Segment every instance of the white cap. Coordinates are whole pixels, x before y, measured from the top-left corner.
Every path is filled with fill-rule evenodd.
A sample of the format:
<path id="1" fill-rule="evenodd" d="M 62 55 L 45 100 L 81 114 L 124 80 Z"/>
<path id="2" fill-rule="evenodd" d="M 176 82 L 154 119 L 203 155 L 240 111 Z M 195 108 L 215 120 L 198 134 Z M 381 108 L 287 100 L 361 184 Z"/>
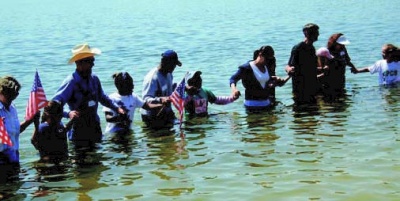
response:
<path id="1" fill-rule="evenodd" d="M 342 35 L 343 36 L 341 36 L 335 41 L 338 43 L 342 45 L 346 45 L 350 44 L 350 42 L 346 37 Z"/>

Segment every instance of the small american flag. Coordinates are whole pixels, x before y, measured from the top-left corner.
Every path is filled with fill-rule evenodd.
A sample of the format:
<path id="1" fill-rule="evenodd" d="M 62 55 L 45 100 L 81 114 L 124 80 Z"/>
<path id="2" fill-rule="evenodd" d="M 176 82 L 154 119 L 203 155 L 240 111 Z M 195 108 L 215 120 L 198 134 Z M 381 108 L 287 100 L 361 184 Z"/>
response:
<path id="1" fill-rule="evenodd" d="M 187 74 L 186 75 L 179 84 L 174 91 L 170 97 L 171 101 L 178 111 L 180 116 L 180 128 L 182 124 L 183 115 L 184 111 L 185 93 L 185 86 Z"/>
<path id="2" fill-rule="evenodd" d="M 27 120 L 31 119 L 36 113 L 38 110 L 46 106 L 47 105 L 47 101 L 46 96 L 39 77 L 38 71 L 36 71 L 32 89 L 30 95 L 26 109 L 26 113 L 25 118 Z"/>
<path id="3" fill-rule="evenodd" d="M 2 117 L 0 117 L 0 143 L 3 144 L 10 146 L 10 147 L 13 146 L 12 142 L 5 128 L 4 122 L 4 118 Z"/>

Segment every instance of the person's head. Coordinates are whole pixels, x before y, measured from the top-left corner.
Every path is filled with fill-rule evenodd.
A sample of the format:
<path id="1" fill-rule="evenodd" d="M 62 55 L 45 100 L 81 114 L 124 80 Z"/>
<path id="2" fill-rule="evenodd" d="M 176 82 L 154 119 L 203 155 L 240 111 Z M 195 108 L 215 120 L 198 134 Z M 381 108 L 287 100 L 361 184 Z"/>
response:
<path id="1" fill-rule="evenodd" d="M 21 87 L 20 83 L 13 77 L 11 76 L 5 76 L 0 78 L 0 88 L 1 102 L 6 105 L 10 105 L 12 101 L 16 99 L 16 98 L 19 94 L 19 91 Z"/>
<path id="2" fill-rule="evenodd" d="M 197 71 L 190 75 L 190 76 L 187 82 L 189 87 L 190 86 L 195 87 L 199 89 L 202 87 L 202 80 L 201 76 L 202 72 L 201 71 Z"/>
<path id="3" fill-rule="evenodd" d="M 398 53 L 399 50 L 395 45 L 391 44 L 384 44 L 382 48 L 382 55 L 383 59 L 385 59 L 389 61 L 393 61 L 398 59 L 399 54 Z"/>
<path id="4" fill-rule="evenodd" d="M 183 64 L 179 61 L 177 53 L 173 50 L 168 50 L 161 54 L 161 59 L 160 70 L 165 73 L 172 73 L 176 67 L 176 66 L 180 66 Z"/>
<path id="5" fill-rule="evenodd" d="M 55 101 L 49 101 L 47 105 L 44 108 L 44 109 L 42 117 L 42 122 L 46 122 L 50 124 L 60 122 L 63 116 L 63 108 L 62 106 L 59 102 Z"/>
<path id="6" fill-rule="evenodd" d="M 267 45 L 268 46 L 263 46 L 259 48 L 260 49 L 254 51 L 253 58 L 255 61 L 258 57 L 260 61 L 261 61 L 270 68 L 275 68 L 276 62 L 274 51 L 274 50 L 271 46 Z"/>
<path id="7" fill-rule="evenodd" d="M 319 26 L 313 23 L 309 23 L 303 26 L 303 33 L 307 40 L 311 42 L 312 43 L 318 40 L 319 32 Z"/>
<path id="8" fill-rule="evenodd" d="M 68 63 L 71 64 L 75 62 L 77 71 L 81 76 L 85 78 L 91 75 L 92 71 L 92 67 L 94 66 L 94 62 L 95 60 L 94 56 L 97 55 L 101 54 L 101 50 L 96 48 L 92 48 L 87 44 L 79 44 L 81 45 L 77 45 L 70 51 L 72 52 L 72 56 L 69 61 Z"/>
<path id="9" fill-rule="evenodd" d="M 117 89 L 119 94 L 123 96 L 130 95 L 133 93 L 134 85 L 133 79 L 128 72 L 118 72 L 114 74 L 112 76 L 113 80 L 114 78 L 114 83 Z"/>
<path id="10" fill-rule="evenodd" d="M 345 44 L 346 45 L 350 44 L 350 41 L 341 33 L 335 33 L 330 36 L 327 43 L 327 48 L 331 51 L 339 51 L 345 48 Z"/>

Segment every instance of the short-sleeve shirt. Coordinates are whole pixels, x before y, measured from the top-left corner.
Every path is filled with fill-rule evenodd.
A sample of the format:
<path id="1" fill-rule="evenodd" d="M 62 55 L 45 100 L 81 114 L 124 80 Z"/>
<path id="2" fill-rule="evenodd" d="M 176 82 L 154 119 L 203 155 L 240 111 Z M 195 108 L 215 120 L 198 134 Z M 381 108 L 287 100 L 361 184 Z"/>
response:
<path id="1" fill-rule="evenodd" d="M 387 61 L 383 59 L 378 61 L 373 65 L 369 67 L 368 68 L 371 74 L 378 73 L 379 77 L 379 85 L 389 85 L 394 84 L 400 82 L 400 62 L 395 62 L 387 63 Z"/>
<path id="2" fill-rule="evenodd" d="M 122 96 L 118 93 L 116 92 L 109 95 L 110 99 L 114 101 L 118 106 L 125 109 L 128 116 L 132 123 L 134 119 L 134 112 L 136 108 L 140 108 L 144 105 L 144 101 L 139 97 L 136 94 L 132 93 L 131 95 L 123 96 Z M 106 129 L 105 132 L 107 133 L 112 132 L 116 132 L 122 129 L 117 123 L 107 123 Z M 113 116 L 117 115 L 117 113 L 111 109 L 106 107 L 103 107 L 103 112 L 110 112 L 114 115 Z M 129 125 L 129 128 L 131 128 L 131 125 Z"/>
<path id="3" fill-rule="evenodd" d="M 4 105 L 0 102 L 0 117 L 4 117 L 4 125 L 6 130 L 8 134 L 11 139 L 13 145 L 11 147 L 7 145 L 3 144 L 0 143 L 0 151 L 2 155 L 6 156 L 8 161 L 2 161 L 0 158 L 0 164 L 9 163 L 19 163 L 19 151 L 18 153 L 19 146 L 20 124 L 19 120 L 18 119 L 17 111 L 14 104 L 10 104 L 9 110 L 6 109 Z"/>

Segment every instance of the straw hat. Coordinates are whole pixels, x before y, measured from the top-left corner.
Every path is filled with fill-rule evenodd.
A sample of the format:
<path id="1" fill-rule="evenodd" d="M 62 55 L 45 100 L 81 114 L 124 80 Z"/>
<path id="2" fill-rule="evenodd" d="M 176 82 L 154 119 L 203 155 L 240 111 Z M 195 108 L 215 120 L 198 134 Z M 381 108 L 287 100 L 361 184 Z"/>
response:
<path id="1" fill-rule="evenodd" d="M 72 64 L 74 62 L 85 58 L 94 56 L 95 55 L 99 55 L 101 54 L 101 50 L 97 48 L 91 48 L 88 44 L 84 43 L 86 44 L 81 44 L 76 46 L 71 50 L 72 54 L 72 56 L 69 60 L 68 64 Z"/>

